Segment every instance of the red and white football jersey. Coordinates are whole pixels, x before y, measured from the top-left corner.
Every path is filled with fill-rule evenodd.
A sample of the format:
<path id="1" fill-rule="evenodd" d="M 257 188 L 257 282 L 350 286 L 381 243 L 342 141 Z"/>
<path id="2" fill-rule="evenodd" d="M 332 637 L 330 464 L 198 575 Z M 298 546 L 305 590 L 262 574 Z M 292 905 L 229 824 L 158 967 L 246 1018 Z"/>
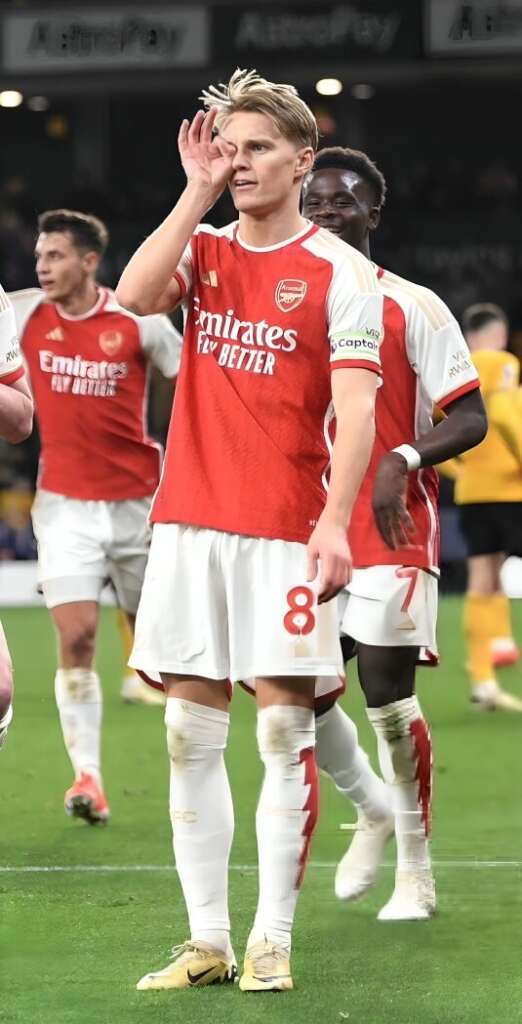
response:
<path id="1" fill-rule="evenodd" d="M 93 308 L 81 316 L 67 316 L 38 289 L 15 292 L 11 296 L 16 315 L 20 342 L 30 375 L 41 440 L 39 487 L 82 500 L 123 500 L 151 495 L 159 482 L 161 448 L 146 435 L 147 382 L 149 362 L 155 364 L 167 378 L 175 375 L 179 366 L 181 338 L 166 316 L 138 317 L 120 307 L 110 291 L 100 287 L 98 300 Z"/>
<path id="2" fill-rule="evenodd" d="M 329 465 L 328 424 L 332 414 L 331 371 L 338 367 L 363 367 L 380 373 L 379 347 L 382 335 L 382 298 L 374 270 L 367 260 L 339 239 L 309 223 L 296 237 L 266 248 L 253 248 L 241 242 L 237 222 L 219 230 L 200 224 L 175 274 L 185 300 L 186 324 L 181 365 L 161 483 L 153 505 L 152 522 L 179 522 L 250 536 L 306 542 L 324 506 L 327 469 Z"/>
<path id="3" fill-rule="evenodd" d="M 14 311 L 10 300 L 0 285 L 0 383 L 8 385 L 12 384 L 23 376 L 24 372 L 23 360 L 20 349 Z"/>
<path id="4" fill-rule="evenodd" d="M 432 466 L 408 474 L 407 506 L 415 526 L 415 533 L 408 547 L 390 550 L 379 535 L 372 510 L 372 492 L 377 467 L 384 453 L 404 443 L 413 443 L 432 428 L 432 411 L 435 404 L 442 408 L 466 393 L 479 387 L 479 380 L 459 325 L 444 302 L 433 292 L 387 271 L 378 268 L 378 277 L 384 296 L 384 336 L 381 348 L 383 382 L 376 399 L 376 440 L 369 467 L 353 511 L 349 534 L 354 567 L 363 567 L 384 564 L 407 564 L 437 571 L 439 554 L 438 493 L 438 473 Z"/>

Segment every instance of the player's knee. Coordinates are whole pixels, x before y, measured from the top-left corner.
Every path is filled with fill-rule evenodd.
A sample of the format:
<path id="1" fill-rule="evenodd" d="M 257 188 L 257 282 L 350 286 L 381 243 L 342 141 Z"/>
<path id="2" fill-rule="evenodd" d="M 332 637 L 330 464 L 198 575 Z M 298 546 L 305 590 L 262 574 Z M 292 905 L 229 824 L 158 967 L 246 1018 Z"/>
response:
<path id="1" fill-rule="evenodd" d="M 467 596 L 492 597 L 497 593 L 498 593 L 500 588 L 497 581 L 480 574 L 474 577 L 470 577 L 468 581 Z"/>
<path id="2" fill-rule="evenodd" d="M 379 679 L 369 679 L 361 680 L 361 684 L 366 700 L 367 706 L 371 708 L 377 708 L 382 707 L 396 700 L 396 686 L 393 680 L 385 678 Z"/>
<path id="3" fill-rule="evenodd" d="M 274 755 L 284 755 L 288 758 L 306 748 L 315 746 L 315 718 L 314 711 L 305 707 L 282 705 L 273 705 L 259 711 L 257 721 L 257 739 L 260 756 L 263 761 Z"/>
<path id="4" fill-rule="evenodd" d="M 415 690 L 415 678 L 416 666 L 419 655 L 419 647 L 409 646 L 390 648 L 373 647 L 368 645 L 360 645 L 358 660 L 359 676 L 368 707 L 379 708 L 412 697 Z"/>
<path id="5" fill-rule="evenodd" d="M 171 723 L 167 725 L 167 747 L 171 763 L 174 768 L 181 771 L 185 766 L 187 759 L 190 754 L 190 736 L 189 731 L 185 728 L 183 723 Z"/>
<path id="6" fill-rule="evenodd" d="M 82 664 L 94 658 L 96 634 L 96 625 L 94 621 L 80 619 L 63 625 L 59 629 L 63 655 L 74 664 Z"/>
<path id="7" fill-rule="evenodd" d="M 10 660 L 2 658 L 0 660 L 0 720 L 3 718 L 11 702 L 13 691 L 13 675 Z"/>
<path id="8" fill-rule="evenodd" d="M 291 749 L 291 734 L 290 727 L 285 714 L 286 707 L 273 706 L 264 709 L 258 713 L 257 726 L 257 740 L 259 752 L 262 759 L 268 754 L 288 754 Z"/>
<path id="9" fill-rule="evenodd" d="M 228 732 L 228 714 L 215 709 L 176 698 L 169 698 L 166 705 L 165 720 L 168 752 L 172 767 L 178 771 L 183 770 L 192 765 L 196 767 L 204 761 L 208 763 L 210 759 L 218 758 L 226 747 Z"/>

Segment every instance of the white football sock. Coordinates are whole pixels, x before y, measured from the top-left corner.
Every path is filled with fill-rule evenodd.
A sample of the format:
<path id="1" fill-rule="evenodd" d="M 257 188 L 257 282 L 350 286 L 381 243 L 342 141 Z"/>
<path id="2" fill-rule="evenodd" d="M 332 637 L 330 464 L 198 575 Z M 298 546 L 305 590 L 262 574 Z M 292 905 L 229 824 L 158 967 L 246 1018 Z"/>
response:
<path id="1" fill-rule="evenodd" d="M 229 713 L 170 696 L 166 703 L 165 722 L 167 729 L 167 742 L 170 759 L 170 813 L 173 831 L 173 847 L 188 914 L 192 939 L 208 942 L 232 959 L 228 905 L 228 864 L 234 829 L 234 817 L 231 793 L 224 758 L 230 718 Z"/>
<path id="2" fill-rule="evenodd" d="M 314 753 L 315 739 L 315 720 L 313 710 L 295 706 L 275 705 L 258 711 L 257 737 L 260 754 L 265 767 L 265 774 L 256 817 L 259 869 L 259 895 L 257 913 L 247 945 L 267 939 L 290 948 L 291 932 L 299 888 L 302 881 L 311 840 L 317 817 L 318 795 L 318 776 Z"/>
<path id="3" fill-rule="evenodd" d="M 395 828 L 397 847 L 397 871 L 407 872 L 431 868 L 428 836 L 430 832 L 432 758 L 431 736 L 417 699 L 414 695 L 378 708 L 367 708 L 367 715 L 375 730 L 377 736 L 380 767 L 384 778 L 389 787 L 391 805 L 395 815 Z"/>
<path id="4" fill-rule="evenodd" d="M 77 779 L 83 772 L 90 773 L 101 785 L 100 747 L 102 712 L 102 695 L 99 677 L 94 670 L 80 667 L 65 669 L 58 669 L 55 678 L 55 694 L 65 746 Z"/>
<path id="5" fill-rule="evenodd" d="M 332 779 L 338 791 L 355 805 L 356 809 L 372 822 L 387 818 L 392 814 L 386 786 L 382 779 L 373 771 L 366 754 L 358 743 L 357 727 L 337 702 L 331 709 L 316 718 L 316 758 L 318 767 Z"/>

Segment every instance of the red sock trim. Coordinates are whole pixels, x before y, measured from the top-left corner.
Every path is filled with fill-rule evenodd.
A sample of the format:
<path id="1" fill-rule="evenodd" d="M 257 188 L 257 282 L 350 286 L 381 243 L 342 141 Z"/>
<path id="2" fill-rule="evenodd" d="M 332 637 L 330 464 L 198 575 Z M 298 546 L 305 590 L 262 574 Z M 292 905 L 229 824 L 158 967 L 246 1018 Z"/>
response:
<path id="1" fill-rule="evenodd" d="M 426 721 L 420 718 L 413 721 L 410 725 L 409 731 L 414 743 L 414 758 L 416 762 L 416 769 L 415 778 L 418 783 L 418 797 L 421 808 L 421 814 L 426 836 L 429 836 L 431 829 L 432 765 L 432 747 L 430 734 Z"/>
<path id="2" fill-rule="evenodd" d="M 302 749 L 299 756 L 299 761 L 304 764 L 304 784 L 310 787 L 303 810 L 308 812 L 302 833 L 304 840 L 302 851 L 299 860 L 299 869 L 295 885 L 296 889 L 300 888 L 303 880 L 307 861 L 309 856 L 312 837 L 316 826 L 318 816 L 319 780 L 314 747 Z"/>

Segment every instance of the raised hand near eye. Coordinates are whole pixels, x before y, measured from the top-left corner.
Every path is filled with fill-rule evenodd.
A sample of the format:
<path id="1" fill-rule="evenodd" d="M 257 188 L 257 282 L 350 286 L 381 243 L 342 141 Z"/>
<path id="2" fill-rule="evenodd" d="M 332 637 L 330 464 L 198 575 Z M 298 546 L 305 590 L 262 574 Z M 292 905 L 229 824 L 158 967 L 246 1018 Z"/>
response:
<path id="1" fill-rule="evenodd" d="M 213 137 L 212 133 L 217 114 L 217 108 L 213 107 L 208 113 L 198 111 L 191 123 L 186 119 L 182 122 L 178 136 L 178 147 L 182 163 L 188 182 L 196 184 L 209 191 L 214 202 L 225 188 L 233 172 L 232 164 L 236 148 L 218 135 Z"/>

